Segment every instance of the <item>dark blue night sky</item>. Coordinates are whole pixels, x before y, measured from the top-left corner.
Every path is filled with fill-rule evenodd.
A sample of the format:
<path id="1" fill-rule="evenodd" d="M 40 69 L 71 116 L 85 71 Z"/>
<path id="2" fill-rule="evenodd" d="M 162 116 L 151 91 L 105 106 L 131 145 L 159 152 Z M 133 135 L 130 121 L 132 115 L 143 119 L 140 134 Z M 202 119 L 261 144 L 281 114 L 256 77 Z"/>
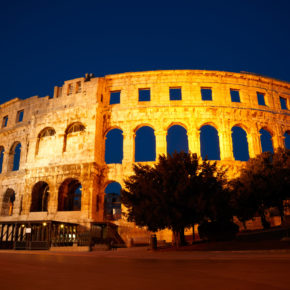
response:
<path id="1" fill-rule="evenodd" d="M 101 1 L 33 0 L 15 1 L 1 1 L 0 12 L 0 56 L 0 74 L 1 78 L 0 93 L 1 103 L 16 97 L 25 98 L 35 95 L 43 96 L 52 95 L 54 85 L 62 85 L 63 81 L 81 76 L 90 71 L 97 76 L 124 72 L 169 69 L 199 69 L 253 72 L 284 80 L 290 81 L 290 0 L 270 0 L 192 1 L 188 0 L 172 1 Z"/>
<path id="2" fill-rule="evenodd" d="M 26 98 L 36 95 L 41 97 L 53 94 L 54 85 L 61 86 L 65 80 L 81 77 L 86 73 L 93 73 L 97 76 L 134 71 L 182 69 L 199 69 L 229 71 L 235 72 L 246 71 L 269 76 L 290 82 L 290 0 L 240 0 L 218 1 L 214 0 L 146 1 L 113 1 L 37 0 L 15 1 L 2 1 L 0 8 L 0 104 L 14 98 Z M 184 129 L 168 135 L 168 152 L 172 154 L 176 150 L 188 150 L 187 141 L 175 136 L 185 136 Z M 246 141 L 240 143 L 240 138 L 233 136 L 234 144 L 242 143 L 240 153 L 234 151 L 235 159 L 244 161 L 249 158 Z M 219 148 L 202 149 L 202 158 L 220 159 Z M 147 155 L 136 152 L 136 160 L 155 160 L 157 154 L 154 150 Z M 270 138 L 266 133 L 262 138 L 265 144 L 262 151 L 273 150 Z M 107 154 L 105 159 L 112 158 L 118 163 L 122 162 L 122 152 L 118 155 Z M 214 128 L 204 128 L 211 132 L 212 141 L 217 140 L 217 133 Z M 123 142 L 120 131 L 116 136 L 118 143 Z M 138 137 L 136 142 L 144 144 L 144 140 Z M 171 140 L 178 140 L 178 144 L 170 145 Z M 290 148 L 289 137 L 286 141 L 286 147 Z M 147 127 L 148 135 L 153 133 Z"/>

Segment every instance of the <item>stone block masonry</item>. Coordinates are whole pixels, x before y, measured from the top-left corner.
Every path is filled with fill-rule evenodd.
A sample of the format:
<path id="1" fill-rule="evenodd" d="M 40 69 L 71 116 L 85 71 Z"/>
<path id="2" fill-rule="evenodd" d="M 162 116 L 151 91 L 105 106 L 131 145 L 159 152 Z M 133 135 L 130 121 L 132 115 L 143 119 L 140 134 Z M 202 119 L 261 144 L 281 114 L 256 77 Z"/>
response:
<path id="1" fill-rule="evenodd" d="M 104 221 L 104 191 L 109 182 L 118 182 L 122 187 L 124 178 L 132 174 L 132 165 L 135 161 L 135 139 L 137 130 L 145 126 L 154 130 L 156 156 L 167 153 L 167 132 L 174 125 L 182 126 L 186 131 L 189 151 L 201 154 L 200 132 L 204 126 L 212 126 L 218 132 L 220 156 L 219 164 L 228 166 L 230 177 L 237 176 L 244 162 L 235 160 L 232 127 L 240 127 L 246 132 L 249 156 L 253 157 L 262 152 L 260 136 L 262 128 L 269 132 L 274 149 L 285 146 L 285 141 L 290 131 L 290 83 L 252 74 L 215 71 L 187 70 L 174 70 L 125 73 L 100 77 L 89 75 L 84 78 L 65 81 L 63 87 L 54 87 L 54 96 L 41 98 L 35 96 L 25 100 L 15 99 L 0 105 L 0 169 L 0 221 L 54 220 L 77 223 L 87 226 L 94 221 Z M 107 133 L 117 128 L 121 130 L 123 141 L 123 156 L 122 163 L 105 164 L 105 148 Z M 141 236 L 145 233 L 121 219 L 115 222 L 121 227 L 120 231 L 125 239 L 130 240 L 132 236 Z M 43 192 L 34 190 L 39 182 L 45 182 L 50 189 Z M 179 93 L 179 100 L 170 100 L 170 88 Z M 110 104 L 111 92 L 119 92 L 117 103 Z M 203 100 L 201 90 L 210 90 L 211 100 Z M 16 160 L 16 150 L 17 144 L 21 144 L 20 160 Z M 146 101 L 139 100 L 139 92 L 146 90 Z M 231 91 L 237 92 L 239 99 L 231 100 Z M 257 94 L 261 94 L 265 104 L 259 104 Z M 12 170 L 14 162 L 19 162 L 19 170 Z M 34 207 L 40 211 L 31 211 L 32 202 Z M 11 191 L 16 195 L 12 199 Z M 44 199 L 48 207 L 43 206 Z M 281 107 L 281 97 L 284 103 Z"/>

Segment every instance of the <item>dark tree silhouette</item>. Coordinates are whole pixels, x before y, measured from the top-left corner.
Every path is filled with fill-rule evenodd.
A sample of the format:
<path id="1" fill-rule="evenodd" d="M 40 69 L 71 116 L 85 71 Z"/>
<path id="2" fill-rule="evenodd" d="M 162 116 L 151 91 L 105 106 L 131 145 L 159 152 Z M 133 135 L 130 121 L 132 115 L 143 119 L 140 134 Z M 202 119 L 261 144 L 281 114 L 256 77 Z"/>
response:
<path id="1" fill-rule="evenodd" d="M 243 223 L 252 218 L 253 218 L 257 212 L 261 217 L 262 223 L 264 228 L 270 227 L 265 216 L 265 212 L 272 207 L 278 207 L 283 222 L 284 216 L 284 201 L 290 198 L 290 150 L 279 148 L 275 153 L 265 152 L 259 155 L 255 158 L 250 159 L 247 163 L 246 167 L 242 170 L 240 177 L 231 182 L 233 201 L 236 215 Z"/>
<path id="2" fill-rule="evenodd" d="M 220 206 L 224 207 L 226 202 L 224 196 L 225 173 L 222 169 L 217 169 L 216 164 L 205 160 L 201 161 L 195 154 L 181 152 L 166 156 L 164 155 L 159 156 L 158 162 L 152 167 L 145 165 L 138 164 L 133 166 L 134 175 L 125 180 L 125 189 L 122 190 L 121 198 L 122 202 L 128 209 L 127 219 L 134 222 L 139 226 L 145 226 L 151 231 L 155 232 L 167 228 L 173 231 L 175 243 L 178 246 L 184 243 L 184 229 L 204 220 L 214 220 L 227 217 L 231 214 L 224 208 L 217 208 Z"/>

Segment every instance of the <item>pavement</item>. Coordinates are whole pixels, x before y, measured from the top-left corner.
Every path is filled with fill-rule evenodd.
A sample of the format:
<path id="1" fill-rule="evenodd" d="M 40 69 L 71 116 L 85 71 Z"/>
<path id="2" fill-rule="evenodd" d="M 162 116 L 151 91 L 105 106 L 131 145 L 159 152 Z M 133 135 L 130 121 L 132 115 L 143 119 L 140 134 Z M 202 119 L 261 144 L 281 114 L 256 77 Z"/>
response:
<path id="1" fill-rule="evenodd" d="M 106 289 L 127 290 L 178 289 L 266 289 L 290 289 L 290 250 L 220 251 L 153 251 L 143 247 L 119 249 L 112 251 L 74 252 L 24 251 L 0 250 L 0 289 L 8 290 L 13 289 L 31 290 L 62 289 Z"/>

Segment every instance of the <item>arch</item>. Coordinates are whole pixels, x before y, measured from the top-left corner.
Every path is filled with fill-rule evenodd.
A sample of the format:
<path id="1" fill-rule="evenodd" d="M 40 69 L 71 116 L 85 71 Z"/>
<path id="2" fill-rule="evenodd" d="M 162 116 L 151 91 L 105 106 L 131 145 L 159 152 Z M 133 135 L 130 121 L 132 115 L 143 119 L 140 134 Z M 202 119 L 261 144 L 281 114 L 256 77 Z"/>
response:
<path id="1" fill-rule="evenodd" d="M 155 161 L 156 159 L 156 143 L 154 131 L 155 130 L 148 126 L 144 126 L 137 129 L 135 137 L 135 162 Z"/>
<path id="2" fill-rule="evenodd" d="M 36 148 L 35 154 L 37 155 L 41 149 L 41 143 L 45 143 L 47 142 L 46 138 L 49 137 L 54 136 L 56 133 L 55 129 L 51 127 L 47 127 L 43 129 L 39 132 L 37 139 Z M 46 149 L 47 145 L 49 147 L 53 144 L 44 144 L 45 149 L 44 147 L 43 149 L 45 150 L 46 153 Z M 48 141 L 49 143 L 49 140 Z"/>
<path id="3" fill-rule="evenodd" d="M 38 135 L 39 140 L 41 138 L 52 136 L 54 136 L 56 133 L 55 129 L 51 127 L 47 127 L 43 129 L 43 131 L 42 129 Z"/>
<path id="4" fill-rule="evenodd" d="M 3 146 L 0 146 L 0 174 L 1 174 L 3 169 L 4 155 L 5 150 Z"/>
<path id="5" fill-rule="evenodd" d="M 266 129 L 263 128 L 259 130 L 260 135 L 260 139 L 262 152 L 266 152 L 270 151 L 270 152 L 274 153 L 272 141 L 272 136 L 270 132 Z"/>
<path id="6" fill-rule="evenodd" d="M 109 130 L 106 135 L 105 144 L 105 161 L 107 164 L 116 163 L 120 163 L 121 165 L 123 158 L 123 132 L 121 129 L 115 128 L 110 130 Z"/>
<path id="7" fill-rule="evenodd" d="M 38 181 L 33 187 L 32 192 L 31 204 L 30 208 L 30 212 L 40 212 L 47 211 L 48 206 L 49 192 L 49 186 L 46 182 L 42 181 Z"/>
<path id="8" fill-rule="evenodd" d="M 2 202 L 1 216 L 10 216 L 13 214 L 13 210 L 15 199 L 15 192 L 13 189 L 9 188 L 8 188 L 5 193 L 3 197 Z"/>
<path id="9" fill-rule="evenodd" d="M 290 130 L 288 130 L 284 133 L 283 137 L 284 135 L 284 140 L 285 148 L 290 150 Z"/>
<path id="10" fill-rule="evenodd" d="M 67 134 L 72 134 L 70 133 L 85 131 L 85 126 L 80 122 L 75 122 L 71 124 L 67 127 L 67 128 L 65 132 Z"/>
<path id="11" fill-rule="evenodd" d="M 11 171 L 18 171 L 20 166 L 21 152 L 21 143 L 19 142 L 14 142 L 10 149 L 9 155 L 8 166 L 8 170 Z"/>
<path id="12" fill-rule="evenodd" d="M 218 132 L 219 128 L 214 122 L 209 122 L 211 121 L 205 123 L 201 123 L 203 124 L 199 127 L 198 126 L 198 130 L 199 130 L 203 129 L 201 128 L 205 126 L 210 126 L 214 128 L 215 128 Z"/>
<path id="13" fill-rule="evenodd" d="M 121 185 L 117 182 L 111 182 L 106 186 L 105 191 L 105 200 L 104 207 L 105 219 L 110 220 L 116 220 L 121 218 L 121 203 L 120 199 Z"/>
<path id="14" fill-rule="evenodd" d="M 171 123 L 167 128 L 167 132 L 171 127 L 175 126 L 179 126 L 183 128 L 187 131 L 187 126 L 180 122 L 175 122 Z"/>
<path id="15" fill-rule="evenodd" d="M 183 126 L 179 125 L 173 125 L 168 129 L 167 134 L 167 139 L 166 137 L 167 143 L 167 154 L 171 155 L 175 152 L 182 152 L 180 151 L 188 152 L 188 142 L 187 131 Z"/>
<path id="16" fill-rule="evenodd" d="M 210 125 L 203 125 L 200 129 L 200 139 L 201 155 L 202 159 L 208 158 L 206 159 L 210 160 L 220 160 L 220 154 L 219 139 L 218 132 L 216 128 Z"/>
<path id="17" fill-rule="evenodd" d="M 80 122 L 75 122 L 71 124 L 70 124 L 65 131 L 64 140 L 63 148 L 63 152 L 66 152 L 68 146 L 69 148 L 70 146 L 68 144 L 69 137 L 71 134 L 71 138 L 75 138 L 73 137 L 73 133 L 81 132 L 85 131 L 85 126 Z M 75 139 L 74 141 L 73 139 L 72 144 L 74 144 L 73 147 L 77 144 L 75 144 Z M 75 147 L 74 150 L 77 150 Z M 75 137 L 77 137 L 76 135 Z"/>
<path id="18" fill-rule="evenodd" d="M 121 130 L 122 132 L 124 131 L 120 128 L 122 127 L 120 127 L 116 125 L 117 126 L 112 126 L 110 127 L 106 130 L 105 131 L 103 137 L 107 137 L 105 136 L 111 131 L 115 129 Z"/>
<path id="19" fill-rule="evenodd" d="M 152 129 L 153 129 L 154 132 L 154 128 L 151 124 L 143 123 L 141 124 L 139 124 L 134 130 L 135 135 L 136 133 L 140 128 L 144 127 L 148 127 Z"/>
<path id="20" fill-rule="evenodd" d="M 249 151 L 248 147 L 247 134 L 245 130 L 239 126 L 233 126 L 232 129 L 232 137 L 233 149 L 233 153 L 235 160 L 246 161 L 250 160 L 249 159 Z"/>
<path id="21" fill-rule="evenodd" d="M 250 131 L 248 127 L 249 126 L 247 126 L 242 123 L 235 123 L 232 128 L 235 127 L 239 127 L 244 130 L 247 135 L 248 135 L 249 131 Z"/>
<path id="22" fill-rule="evenodd" d="M 58 195 L 58 211 L 80 211 L 81 209 L 82 187 L 81 183 L 76 179 L 72 178 L 68 178 L 63 182 L 59 188 Z"/>

